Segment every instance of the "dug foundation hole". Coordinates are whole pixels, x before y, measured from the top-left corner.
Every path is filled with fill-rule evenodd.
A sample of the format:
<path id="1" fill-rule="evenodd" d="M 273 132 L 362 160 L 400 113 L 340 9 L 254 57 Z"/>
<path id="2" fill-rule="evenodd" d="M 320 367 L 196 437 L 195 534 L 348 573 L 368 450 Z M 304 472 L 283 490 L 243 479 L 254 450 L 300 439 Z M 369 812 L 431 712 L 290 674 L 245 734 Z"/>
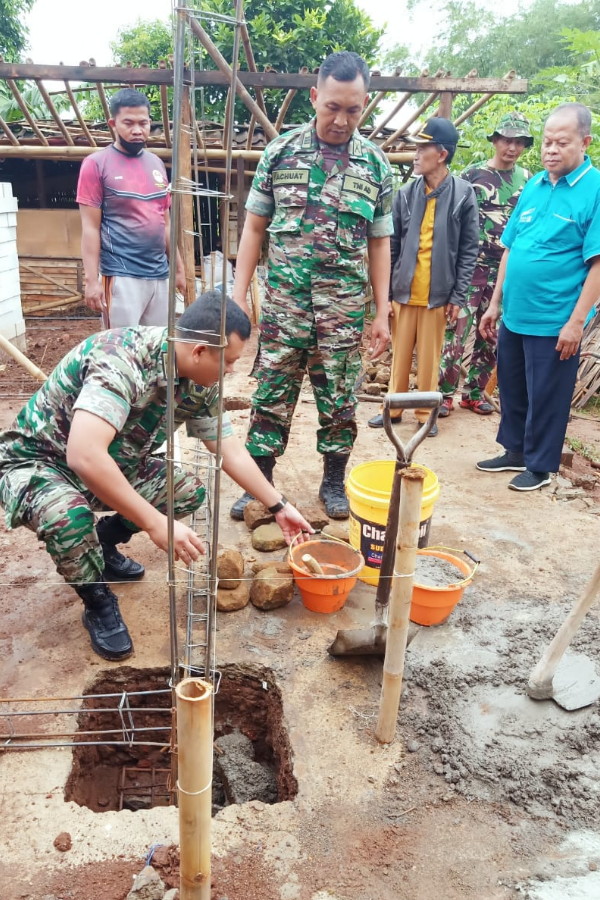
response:
<path id="1" fill-rule="evenodd" d="M 172 693 L 168 685 L 170 672 L 167 668 L 137 670 L 127 666 L 100 673 L 86 691 L 78 721 L 78 727 L 71 771 L 65 787 L 65 799 L 97 812 L 146 809 L 174 804 L 176 794 L 171 785 L 171 730 L 173 726 Z M 270 670 L 258 667 L 224 666 L 215 700 L 215 748 L 212 793 L 212 814 L 226 806 L 251 800 L 273 803 L 294 799 L 298 784 L 293 773 L 291 748 L 284 722 L 281 693 Z"/>

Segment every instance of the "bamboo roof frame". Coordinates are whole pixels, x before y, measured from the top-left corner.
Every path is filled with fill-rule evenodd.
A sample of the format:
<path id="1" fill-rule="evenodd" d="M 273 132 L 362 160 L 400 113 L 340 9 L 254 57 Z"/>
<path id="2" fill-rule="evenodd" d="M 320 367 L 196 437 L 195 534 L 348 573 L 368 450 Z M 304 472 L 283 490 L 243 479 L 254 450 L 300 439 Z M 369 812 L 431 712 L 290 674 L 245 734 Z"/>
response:
<path id="1" fill-rule="evenodd" d="M 95 150 L 112 142 L 114 136 L 108 124 L 109 114 L 106 86 L 116 87 L 154 85 L 159 89 L 163 135 L 150 137 L 148 147 L 168 163 L 172 157 L 172 127 L 169 114 L 167 88 L 173 86 L 174 72 L 163 63 L 157 68 L 103 67 L 83 63 L 78 66 L 19 64 L 0 62 L 0 79 L 6 82 L 23 114 L 23 119 L 16 123 L 0 122 L 0 157 L 79 161 Z M 417 77 L 403 77 L 398 69 L 393 75 L 372 74 L 370 89 L 371 100 L 361 120 L 361 125 L 388 94 L 400 94 L 394 109 L 369 135 L 373 139 L 381 133 L 379 141 L 393 164 L 409 164 L 413 156 L 406 134 L 409 127 L 427 110 L 432 111 L 436 100 L 450 111 L 453 94 L 482 94 L 455 122 L 459 124 L 497 93 L 524 94 L 528 83 L 510 71 L 502 78 L 478 78 L 475 71 L 460 79 L 440 70 L 431 78 L 426 70 Z M 295 94 L 316 84 L 317 74 L 304 68 L 300 73 L 279 73 L 269 69 L 261 72 L 257 70 L 247 29 L 242 29 L 242 42 L 249 70 L 236 72 L 236 92 L 251 113 L 244 149 L 233 149 L 234 158 L 257 162 L 263 150 L 255 148 L 257 128 L 261 129 L 264 136 L 263 144 L 277 135 L 283 127 L 286 112 Z M 191 25 L 194 34 L 218 68 L 214 70 L 193 70 L 193 86 L 228 86 L 231 78 L 231 69 L 199 22 L 192 20 Z M 75 95 L 76 91 L 94 91 L 99 97 L 107 121 L 100 126 L 86 121 Z M 28 79 L 35 83 L 48 110 L 48 118 L 33 120 L 17 82 Z M 50 80 L 63 82 L 77 125 L 64 121 L 56 110 L 51 93 L 42 82 Z M 382 131 L 387 123 L 415 93 L 426 93 L 426 99 L 391 135 Z M 265 90 L 286 90 L 275 124 L 268 119 L 264 97 Z M 199 140 L 207 159 L 220 160 L 225 158 L 227 148 L 207 145 L 205 137 L 199 134 Z M 247 88 L 254 90 L 254 99 Z"/>

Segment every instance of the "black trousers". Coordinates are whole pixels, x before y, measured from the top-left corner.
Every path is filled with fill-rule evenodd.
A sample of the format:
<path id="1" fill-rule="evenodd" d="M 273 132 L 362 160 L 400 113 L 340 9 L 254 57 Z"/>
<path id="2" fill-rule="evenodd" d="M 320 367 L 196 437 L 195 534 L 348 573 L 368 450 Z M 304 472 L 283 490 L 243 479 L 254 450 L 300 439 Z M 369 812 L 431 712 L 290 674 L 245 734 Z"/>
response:
<path id="1" fill-rule="evenodd" d="M 558 472 L 579 362 L 579 353 L 567 360 L 560 361 L 560 354 L 556 350 L 557 336 L 545 337 L 517 334 L 501 323 L 498 340 L 498 382 L 501 404 L 501 418 L 497 439 L 507 450 L 523 454 L 527 470 L 539 472 Z"/>

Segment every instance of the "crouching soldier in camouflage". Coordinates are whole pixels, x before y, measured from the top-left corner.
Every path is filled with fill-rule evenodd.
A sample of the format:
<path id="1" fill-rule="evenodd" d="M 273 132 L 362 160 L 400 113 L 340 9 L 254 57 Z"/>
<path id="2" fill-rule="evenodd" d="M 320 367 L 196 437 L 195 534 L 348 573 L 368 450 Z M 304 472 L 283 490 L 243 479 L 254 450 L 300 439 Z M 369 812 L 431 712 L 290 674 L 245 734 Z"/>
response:
<path id="1" fill-rule="evenodd" d="M 460 310 L 455 323 L 447 328 L 440 367 L 439 387 L 444 399 L 438 415 L 442 418 L 448 416 L 453 408 L 453 396 L 459 384 L 461 362 L 468 336 L 474 322 L 476 334 L 468 372 L 459 405 L 483 416 L 493 413 L 493 406 L 485 400 L 483 394 L 495 365 L 495 346 L 481 336 L 479 326 L 482 317 L 488 309 L 497 278 L 499 265 L 504 249 L 500 243 L 500 237 L 524 186 L 531 173 L 516 164 L 525 149 L 533 144 L 528 121 L 520 113 L 511 113 L 502 117 L 494 131 L 488 137 L 494 148 L 493 157 L 486 162 L 472 164 L 461 173 L 461 177 L 473 185 L 479 209 L 479 253 L 466 305 Z"/>
<path id="2" fill-rule="evenodd" d="M 329 55 L 320 68 L 316 87 L 310 89 L 316 119 L 275 139 L 265 149 L 246 204 L 246 218 L 237 258 L 233 298 L 245 309 L 247 292 L 267 230 L 269 234 L 268 279 L 260 326 L 260 350 L 255 371 L 258 382 L 252 401 L 252 411 L 246 446 L 263 473 L 272 482 L 275 459 L 284 453 L 305 370 L 310 377 L 318 413 L 317 451 L 324 455 L 324 472 L 319 494 L 329 517 L 347 518 L 348 504 L 344 489 L 344 473 L 356 435 L 354 386 L 360 367 L 359 349 L 364 322 L 364 301 L 368 278 L 364 253 L 368 249 L 370 279 L 376 308 L 371 334 L 371 353 L 374 358 L 386 349 L 389 339 L 387 295 L 389 290 L 392 183 L 391 169 L 383 152 L 355 131 L 367 98 L 369 70 L 359 55 L 346 51 Z M 247 491 L 232 507 L 231 516 L 239 520 L 252 495 Z"/>
<path id="3" fill-rule="evenodd" d="M 122 660 L 134 650 L 116 598 L 106 581 L 138 579 L 144 574 L 143 566 L 119 553 L 116 544 L 126 543 L 134 532 L 145 531 L 158 548 L 168 550 L 166 462 L 151 455 L 165 441 L 167 329 L 138 326 L 101 332 L 87 339 L 70 351 L 16 418 L 11 429 L 0 434 L 0 502 L 5 509 L 7 528 L 27 526 L 43 541 L 60 574 L 74 587 L 84 603 L 83 623 L 89 633 L 94 651 L 107 660 Z M 216 443 L 220 349 L 215 346 L 220 336 L 221 294 L 212 291 L 195 301 L 178 320 L 175 344 L 177 374 L 175 425 L 186 421 L 189 435 L 200 437 L 211 451 Z M 273 510 L 287 540 L 310 527 L 265 479 L 234 435 L 226 413 L 222 422 L 223 470 Z M 250 333 L 250 321 L 237 304 L 227 300 L 225 366 L 230 372 Z M 175 513 L 179 520 L 198 508 L 205 498 L 205 489 L 197 478 L 179 469 L 174 475 Z M 176 520 L 174 530 L 175 557 L 188 565 L 204 551 L 199 537 L 185 524 Z M 117 513 L 95 522 L 93 510 L 113 510 Z"/>

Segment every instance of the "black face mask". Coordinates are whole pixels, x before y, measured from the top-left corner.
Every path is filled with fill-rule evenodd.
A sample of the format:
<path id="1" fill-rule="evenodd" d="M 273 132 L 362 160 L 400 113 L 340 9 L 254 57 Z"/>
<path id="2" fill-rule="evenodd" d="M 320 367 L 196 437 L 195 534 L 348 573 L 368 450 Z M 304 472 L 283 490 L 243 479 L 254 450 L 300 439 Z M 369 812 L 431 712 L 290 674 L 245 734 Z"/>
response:
<path id="1" fill-rule="evenodd" d="M 146 141 L 138 141 L 132 142 L 128 141 L 121 137 L 119 138 L 120 147 L 129 155 L 134 156 L 138 155 L 145 147 Z"/>

